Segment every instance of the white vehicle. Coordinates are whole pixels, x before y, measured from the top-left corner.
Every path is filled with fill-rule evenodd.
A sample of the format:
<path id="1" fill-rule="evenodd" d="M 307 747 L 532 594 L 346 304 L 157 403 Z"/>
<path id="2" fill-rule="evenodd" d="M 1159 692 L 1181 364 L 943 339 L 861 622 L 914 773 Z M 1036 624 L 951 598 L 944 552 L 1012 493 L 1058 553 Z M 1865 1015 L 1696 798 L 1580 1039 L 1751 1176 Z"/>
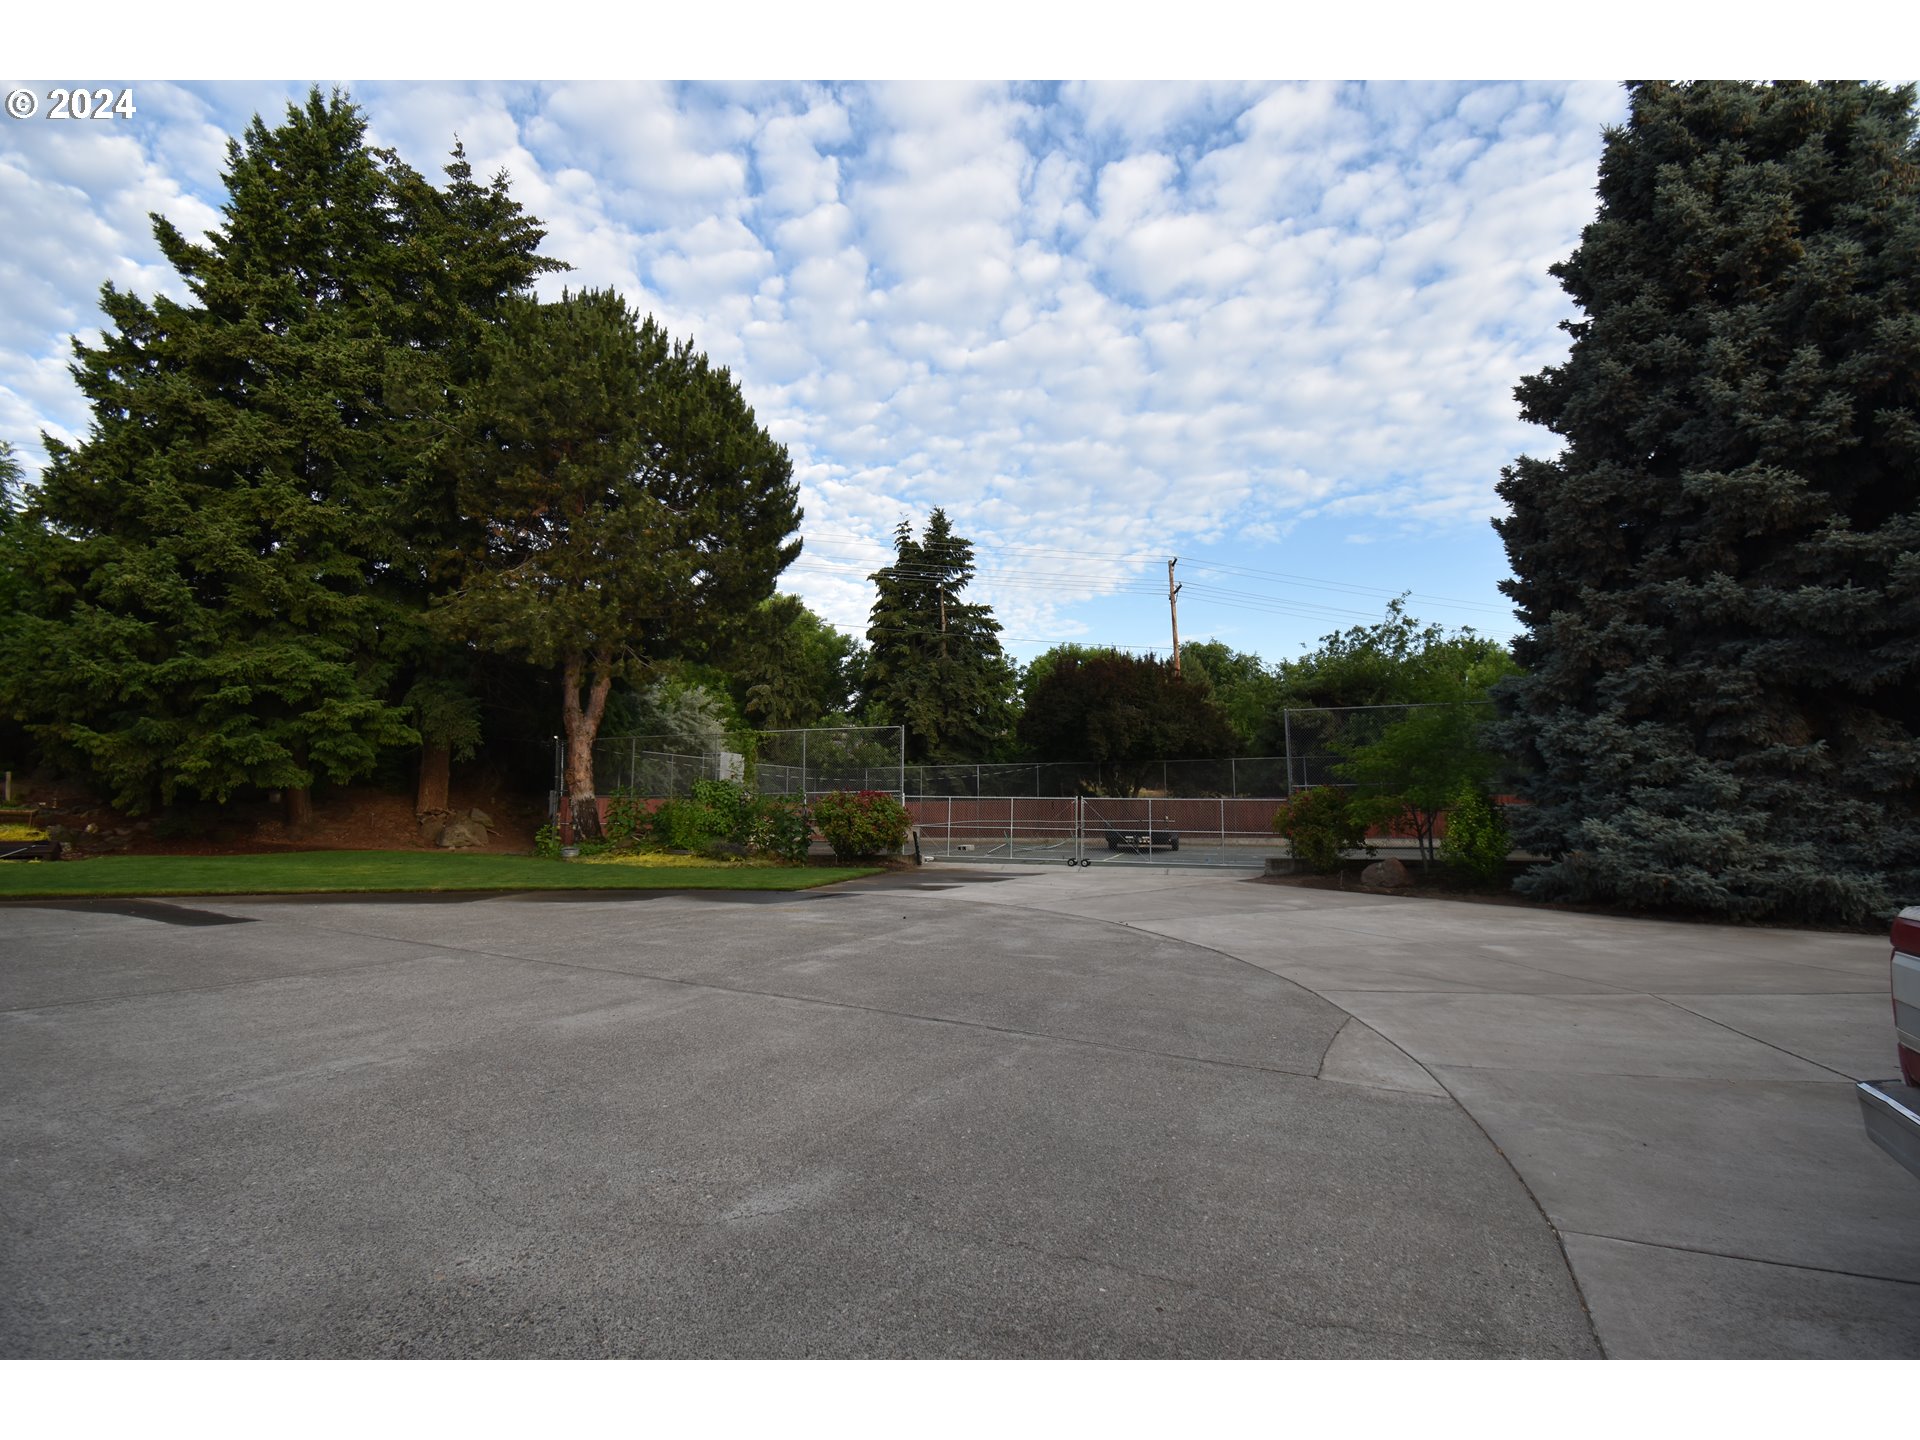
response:
<path id="1" fill-rule="evenodd" d="M 1920 906 L 1906 908 L 1892 925 L 1891 982 L 1897 1052 L 1901 1073 L 1899 1079 L 1859 1083 L 1856 1088 L 1869 1138 L 1910 1171 L 1920 1177 Z"/>

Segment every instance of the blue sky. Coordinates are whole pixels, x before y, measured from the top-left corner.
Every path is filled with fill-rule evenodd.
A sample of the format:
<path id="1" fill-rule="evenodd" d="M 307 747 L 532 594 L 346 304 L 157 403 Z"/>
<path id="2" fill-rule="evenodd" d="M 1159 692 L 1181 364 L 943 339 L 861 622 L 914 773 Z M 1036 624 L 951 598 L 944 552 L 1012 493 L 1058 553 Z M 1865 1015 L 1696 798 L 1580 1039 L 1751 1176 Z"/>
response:
<path id="1" fill-rule="evenodd" d="M 844 629 L 860 632 L 892 526 L 940 504 L 979 548 L 977 595 L 992 604 L 1018 657 L 1063 640 L 1167 649 L 1166 558 L 1179 556 L 1181 639 L 1218 639 L 1276 661 L 1331 630 L 1373 619 L 1404 589 L 1419 617 L 1510 636 L 1503 551 L 1490 527 L 1500 466 L 1555 442 L 1516 417 L 1514 382 L 1563 356 L 1569 305 L 1548 273 L 1591 217 L 1602 127 L 1625 117 L 1615 81 L 682 82 L 609 78 L 571 82 L 363 79 L 341 56 L 315 53 L 319 70 L 240 60 L 288 80 L 134 81 L 138 116 L 109 122 L 0 121 L 0 195 L 13 232 L 0 263 L 0 431 L 37 463 L 39 431 L 78 439 L 87 419 L 66 371 L 68 337 L 95 329 L 99 284 L 180 293 L 148 232 L 154 210 L 192 234 L 216 224 L 225 141 L 258 111 L 272 123 L 313 82 L 345 85 L 368 115 L 372 137 L 432 173 L 458 135 L 482 173 L 504 168 L 576 285 L 614 286 L 733 370 L 763 424 L 790 449 L 803 488 L 805 553 L 781 583 Z M 6 88 L 57 84 L 22 71 Z M 888 73 L 884 53 L 849 70 Z"/>

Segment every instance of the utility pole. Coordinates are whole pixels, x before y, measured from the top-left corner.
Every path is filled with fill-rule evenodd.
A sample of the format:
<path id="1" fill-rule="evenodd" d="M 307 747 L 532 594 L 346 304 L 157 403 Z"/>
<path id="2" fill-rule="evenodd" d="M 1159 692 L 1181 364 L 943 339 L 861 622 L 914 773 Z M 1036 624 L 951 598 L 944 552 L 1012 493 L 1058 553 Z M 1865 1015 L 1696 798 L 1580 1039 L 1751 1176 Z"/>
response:
<path id="1" fill-rule="evenodd" d="M 946 599 L 943 586 L 937 592 L 939 600 L 940 616 L 941 651 L 943 659 L 947 656 L 947 628 Z"/>
<path id="2" fill-rule="evenodd" d="M 1174 582 L 1174 569 L 1177 563 L 1177 556 L 1168 560 L 1169 588 L 1169 598 L 1172 626 L 1172 659 L 1174 674 L 1179 675 L 1181 671 L 1177 613 L 1177 594 L 1182 587 Z"/>

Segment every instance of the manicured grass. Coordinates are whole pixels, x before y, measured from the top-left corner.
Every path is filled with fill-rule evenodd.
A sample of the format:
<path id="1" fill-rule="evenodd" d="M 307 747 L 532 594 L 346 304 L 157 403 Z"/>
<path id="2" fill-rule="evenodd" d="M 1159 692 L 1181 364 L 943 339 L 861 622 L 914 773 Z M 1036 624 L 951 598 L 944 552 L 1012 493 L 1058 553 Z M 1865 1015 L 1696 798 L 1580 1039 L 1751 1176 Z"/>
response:
<path id="1" fill-rule="evenodd" d="M 497 890 L 665 889 L 798 890 L 879 873 L 878 867 L 644 866 L 586 864 L 524 856 L 423 852 L 329 851 L 237 856 L 108 856 L 73 862 L 0 862 L 0 899 L 58 897 Z"/>

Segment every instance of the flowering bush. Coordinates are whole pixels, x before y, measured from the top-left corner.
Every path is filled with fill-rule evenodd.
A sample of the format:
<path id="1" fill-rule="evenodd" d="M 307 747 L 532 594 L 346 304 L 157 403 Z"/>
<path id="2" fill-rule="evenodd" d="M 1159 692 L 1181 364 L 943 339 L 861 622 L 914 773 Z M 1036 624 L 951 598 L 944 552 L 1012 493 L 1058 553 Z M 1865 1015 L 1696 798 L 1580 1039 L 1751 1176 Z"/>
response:
<path id="1" fill-rule="evenodd" d="M 906 842 L 911 830 L 911 818 L 903 802 L 888 792 L 865 790 L 855 793 L 841 791 L 822 796 L 813 803 L 813 820 L 839 859 L 869 858 L 895 852 Z"/>

